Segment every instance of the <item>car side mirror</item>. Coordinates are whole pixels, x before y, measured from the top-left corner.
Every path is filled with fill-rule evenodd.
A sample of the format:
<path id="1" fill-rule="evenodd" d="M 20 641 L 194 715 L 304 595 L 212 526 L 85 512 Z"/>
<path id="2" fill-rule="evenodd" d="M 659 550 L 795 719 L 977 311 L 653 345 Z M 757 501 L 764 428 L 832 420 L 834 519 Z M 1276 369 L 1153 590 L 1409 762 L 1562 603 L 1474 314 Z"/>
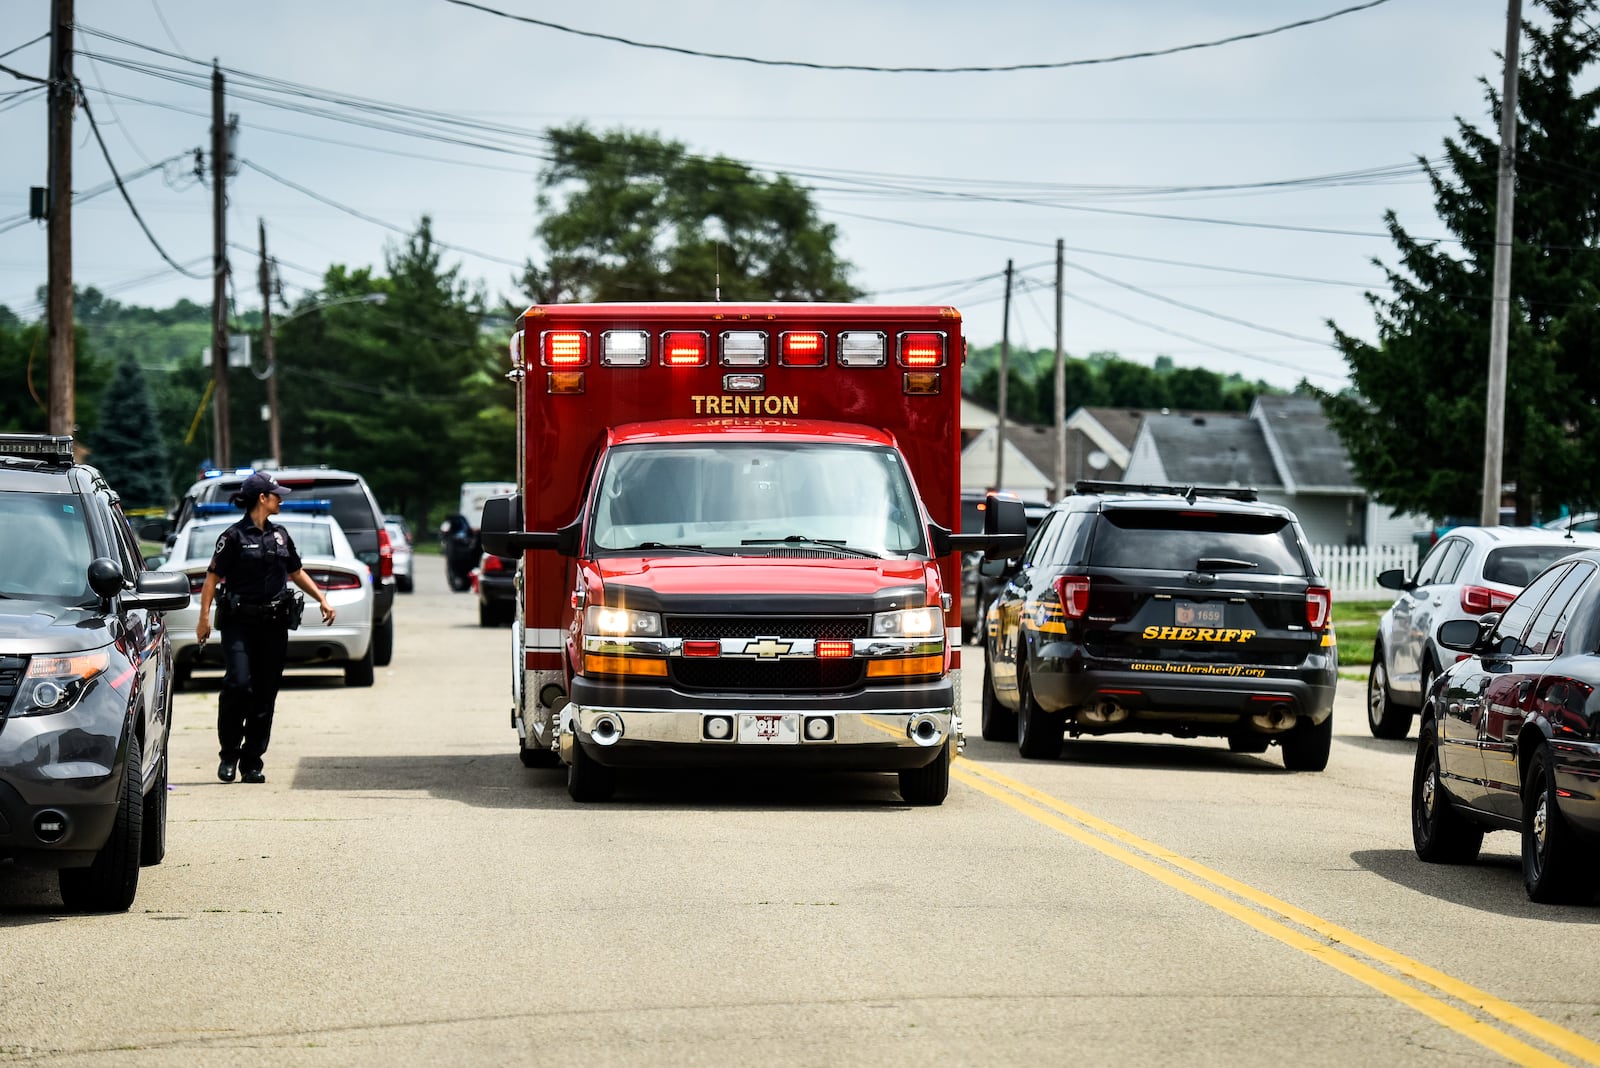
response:
<path id="1" fill-rule="evenodd" d="M 1407 581 L 1405 573 L 1402 569 L 1390 569 L 1379 573 L 1376 578 L 1377 584 L 1383 588 L 1405 591 L 1415 588 L 1414 584 Z"/>
<path id="2" fill-rule="evenodd" d="M 173 611 L 185 608 L 190 604 L 191 596 L 188 576 L 181 572 L 146 571 L 141 573 L 136 580 L 134 592 L 122 594 L 123 607 L 160 611 Z"/>
<path id="3" fill-rule="evenodd" d="M 934 555 L 942 556 L 952 551 L 964 552 L 981 551 L 988 557 L 1004 558 L 1018 555 L 1026 548 L 1027 534 L 1026 512 L 1023 503 L 1014 497 L 990 493 L 987 497 L 984 512 L 984 533 L 956 534 L 934 524 L 933 529 Z"/>
<path id="4" fill-rule="evenodd" d="M 1453 619 L 1440 624 L 1435 634 L 1440 645 L 1457 651 L 1473 653 L 1485 651 L 1487 638 L 1492 635 L 1500 620 L 1500 613 L 1488 613 L 1476 619 Z"/>

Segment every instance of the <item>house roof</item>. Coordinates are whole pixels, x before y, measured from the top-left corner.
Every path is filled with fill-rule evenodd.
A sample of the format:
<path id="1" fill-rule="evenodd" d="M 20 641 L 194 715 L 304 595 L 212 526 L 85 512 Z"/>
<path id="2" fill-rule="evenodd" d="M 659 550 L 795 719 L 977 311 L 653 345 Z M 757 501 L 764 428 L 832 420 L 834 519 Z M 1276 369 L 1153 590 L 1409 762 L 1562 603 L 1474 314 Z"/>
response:
<path id="1" fill-rule="evenodd" d="M 1281 474 L 1284 487 L 1291 493 L 1359 493 L 1347 451 L 1327 420 L 1319 401 L 1313 397 L 1260 395 L 1256 399 L 1250 413 L 1260 426 L 1267 445 Z"/>
<path id="2" fill-rule="evenodd" d="M 1256 420 L 1249 416 L 1235 413 L 1195 413 L 1186 415 L 1146 413 L 1139 433 L 1149 440 L 1159 458 L 1168 480 L 1174 484 L 1224 486 L 1232 485 L 1276 488 L 1283 484 L 1261 429 Z"/>

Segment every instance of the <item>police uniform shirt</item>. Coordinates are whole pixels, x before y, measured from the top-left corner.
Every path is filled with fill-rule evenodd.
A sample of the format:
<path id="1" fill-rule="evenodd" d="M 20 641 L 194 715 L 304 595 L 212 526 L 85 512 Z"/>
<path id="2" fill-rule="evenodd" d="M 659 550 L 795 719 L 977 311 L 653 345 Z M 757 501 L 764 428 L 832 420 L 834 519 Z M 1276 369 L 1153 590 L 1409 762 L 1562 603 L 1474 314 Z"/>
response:
<path id="1" fill-rule="evenodd" d="M 208 571 L 217 575 L 231 593 L 247 603 L 270 602 L 287 588 L 289 575 L 301 569 L 302 563 L 292 539 L 286 530 L 267 519 L 264 528 L 255 526 L 246 515 L 219 536 Z"/>

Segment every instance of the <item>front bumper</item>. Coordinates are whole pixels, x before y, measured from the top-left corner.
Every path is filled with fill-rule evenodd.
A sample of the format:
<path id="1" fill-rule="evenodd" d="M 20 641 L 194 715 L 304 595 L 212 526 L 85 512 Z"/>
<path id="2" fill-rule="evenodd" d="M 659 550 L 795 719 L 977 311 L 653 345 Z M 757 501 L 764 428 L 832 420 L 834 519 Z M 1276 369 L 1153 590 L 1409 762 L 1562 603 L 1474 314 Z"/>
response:
<path id="1" fill-rule="evenodd" d="M 54 868 L 87 866 L 108 838 L 116 816 L 126 750 L 122 747 L 127 700 L 107 684 L 97 693 L 87 693 L 72 710 L 52 715 L 7 717 L 0 725 L 0 858 L 21 864 Z"/>
<path id="2" fill-rule="evenodd" d="M 686 693 L 658 684 L 599 682 L 582 676 L 573 678 L 570 701 L 561 714 L 560 752 L 569 763 L 576 745 L 598 763 L 615 767 L 795 767 L 838 770 L 896 771 L 923 767 L 946 753 L 945 743 L 953 740 L 955 752 L 962 746 L 961 722 L 954 705 L 954 686 L 948 678 L 917 684 L 868 688 L 848 694 L 771 695 Z M 763 727 L 776 731 L 781 740 L 761 738 Z"/>

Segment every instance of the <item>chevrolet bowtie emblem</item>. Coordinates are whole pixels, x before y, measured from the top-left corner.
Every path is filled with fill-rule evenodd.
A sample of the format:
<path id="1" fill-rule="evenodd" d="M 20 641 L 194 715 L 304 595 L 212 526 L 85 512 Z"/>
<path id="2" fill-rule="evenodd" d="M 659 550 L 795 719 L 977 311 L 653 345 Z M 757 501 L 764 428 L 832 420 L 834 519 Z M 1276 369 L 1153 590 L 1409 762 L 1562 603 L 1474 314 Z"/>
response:
<path id="1" fill-rule="evenodd" d="M 792 643 L 779 641 L 771 637 L 764 637 L 747 642 L 743 651 L 745 656 L 753 656 L 759 658 L 776 658 L 789 653 L 792 647 Z"/>

